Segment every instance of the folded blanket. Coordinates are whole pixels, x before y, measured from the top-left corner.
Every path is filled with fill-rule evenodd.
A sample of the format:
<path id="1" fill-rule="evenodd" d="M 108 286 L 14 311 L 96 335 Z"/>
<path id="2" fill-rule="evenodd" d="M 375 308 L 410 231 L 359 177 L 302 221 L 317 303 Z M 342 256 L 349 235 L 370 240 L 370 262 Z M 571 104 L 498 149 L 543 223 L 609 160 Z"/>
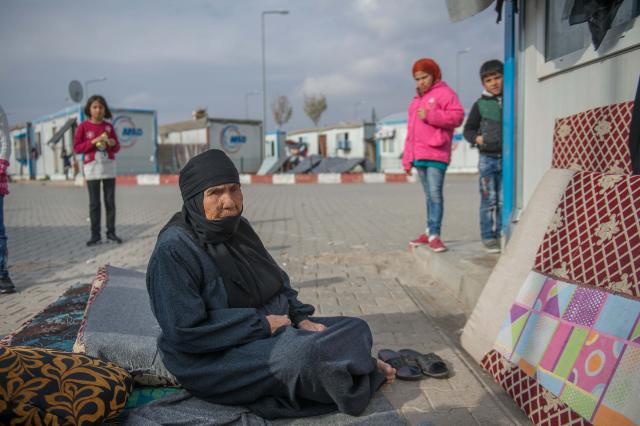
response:
<path id="1" fill-rule="evenodd" d="M 109 266 L 100 269 L 94 282 L 84 318 L 73 351 L 107 360 L 126 368 L 132 375 L 136 383 L 149 386 L 175 386 L 179 384 L 162 362 L 156 342 L 161 330 L 151 310 L 146 286 L 144 273 Z"/>

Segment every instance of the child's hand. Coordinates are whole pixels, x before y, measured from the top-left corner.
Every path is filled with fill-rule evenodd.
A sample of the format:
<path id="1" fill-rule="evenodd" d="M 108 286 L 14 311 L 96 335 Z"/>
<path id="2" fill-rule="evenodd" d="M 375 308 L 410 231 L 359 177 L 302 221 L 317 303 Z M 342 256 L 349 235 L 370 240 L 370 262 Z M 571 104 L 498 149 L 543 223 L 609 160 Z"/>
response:
<path id="1" fill-rule="evenodd" d="M 116 143 L 114 139 L 108 139 L 108 142 L 107 143 L 109 147 L 112 147 L 116 145 Z"/>
<path id="2" fill-rule="evenodd" d="M 412 176 L 412 170 L 410 169 L 406 169 L 405 172 L 407 176 Z"/>
<path id="3" fill-rule="evenodd" d="M 99 136 L 92 140 L 92 144 L 94 144 L 94 145 L 99 143 L 102 142 L 106 144 L 108 141 L 108 136 L 106 132 L 101 133 Z"/>
<path id="4" fill-rule="evenodd" d="M 419 108 L 418 111 L 418 115 L 421 120 L 424 120 L 426 117 L 426 112 L 425 108 Z"/>
<path id="5" fill-rule="evenodd" d="M 483 145 L 483 136 L 481 135 L 477 135 L 475 139 L 476 145 Z"/>

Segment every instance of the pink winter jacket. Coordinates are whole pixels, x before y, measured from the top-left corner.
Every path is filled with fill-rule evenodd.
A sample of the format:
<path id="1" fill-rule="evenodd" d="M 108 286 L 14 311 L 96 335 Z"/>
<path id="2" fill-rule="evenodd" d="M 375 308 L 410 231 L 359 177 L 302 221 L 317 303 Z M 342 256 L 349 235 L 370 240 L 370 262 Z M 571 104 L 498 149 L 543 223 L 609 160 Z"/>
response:
<path id="1" fill-rule="evenodd" d="M 410 104 L 408 110 L 407 136 L 406 136 L 402 162 L 405 170 L 411 170 L 413 160 L 434 160 L 449 164 L 451 156 L 451 143 L 454 129 L 461 125 L 464 117 L 464 110 L 460 103 L 456 94 L 445 82 L 441 81 L 434 84 L 423 96 L 416 95 Z M 418 108 L 425 108 L 427 114 L 424 120 L 419 119 Z"/>

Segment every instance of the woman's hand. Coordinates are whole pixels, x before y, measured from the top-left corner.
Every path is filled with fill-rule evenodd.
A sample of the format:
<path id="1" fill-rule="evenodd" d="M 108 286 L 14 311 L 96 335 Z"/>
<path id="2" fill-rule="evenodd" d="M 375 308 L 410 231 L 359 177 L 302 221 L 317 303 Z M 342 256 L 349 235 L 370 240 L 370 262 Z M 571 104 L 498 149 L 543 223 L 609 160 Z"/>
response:
<path id="1" fill-rule="evenodd" d="M 300 321 L 297 326 L 298 329 L 301 329 L 309 331 L 317 332 L 321 332 L 325 330 L 326 330 L 326 326 L 322 324 L 316 323 L 306 319 L 307 320 Z"/>
<path id="2" fill-rule="evenodd" d="M 422 108 L 418 108 L 417 114 L 418 112 L 418 117 L 422 120 L 424 120 L 426 117 L 426 113 L 427 113 L 425 108 L 421 107 Z"/>
<path id="3" fill-rule="evenodd" d="M 287 315 L 267 315 L 266 318 L 269 323 L 272 335 L 280 328 L 286 326 L 290 326 L 291 322 Z"/>

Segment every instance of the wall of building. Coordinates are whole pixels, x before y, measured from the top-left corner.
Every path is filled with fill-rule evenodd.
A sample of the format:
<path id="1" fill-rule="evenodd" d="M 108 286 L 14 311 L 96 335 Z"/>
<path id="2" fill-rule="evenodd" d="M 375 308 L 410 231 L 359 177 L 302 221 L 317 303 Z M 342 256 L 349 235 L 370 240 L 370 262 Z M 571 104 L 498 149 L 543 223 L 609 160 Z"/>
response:
<path id="1" fill-rule="evenodd" d="M 318 136 L 318 132 L 313 131 L 297 133 L 291 135 L 287 135 L 287 139 L 296 141 L 297 142 L 303 142 L 307 144 L 308 148 L 308 155 L 318 155 L 319 153 Z"/>
<path id="2" fill-rule="evenodd" d="M 350 127 L 339 127 L 333 128 L 327 127 L 316 130 L 302 131 L 296 131 L 288 134 L 287 139 L 299 142 L 304 142 L 308 144 L 308 155 L 316 155 L 320 153 L 319 146 L 319 139 L 320 135 L 326 136 L 327 156 L 331 157 L 354 158 L 362 158 L 366 156 L 366 152 L 365 139 L 373 139 L 375 127 L 373 123 L 364 123 L 363 125 Z M 340 145 L 340 141 L 345 139 L 348 136 L 348 145 L 350 149 L 341 149 Z M 342 147 L 346 147 L 343 143 Z"/>
<path id="3" fill-rule="evenodd" d="M 38 153 L 38 157 L 34 164 L 35 168 L 36 178 L 41 179 L 47 176 L 54 180 L 60 180 L 65 178 L 61 156 L 63 142 L 68 153 L 72 152 L 73 140 L 73 136 L 71 130 L 66 133 L 64 138 L 59 142 L 53 145 L 47 144 L 57 130 L 61 128 L 69 119 L 76 118 L 78 124 L 81 118 L 80 107 L 72 107 L 60 112 L 34 120 L 32 123 L 32 143 L 37 149 Z M 23 169 L 28 178 L 28 167 Z M 81 162 L 81 156 L 76 155 L 77 161 Z"/>
<path id="4" fill-rule="evenodd" d="M 407 132 L 407 125 L 406 118 L 397 120 L 384 120 L 378 123 L 378 144 L 381 172 L 403 172 L 402 159 L 402 155 Z"/>
<path id="5" fill-rule="evenodd" d="M 594 52 L 591 46 L 563 60 L 545 61 L 545 0 L 525 2 L 523 34 L 518 69 L 520 81 L 519 107 L 520 123 L 518 147 L 521 151 L 519 165 L 521 176 L 518 188 L 521 207 L 525 206 L 545 172 L 550 168 L 552 151 L 552 135 L 556 119 L 596 107 L 633 100 L 638 82 L 638 75 L 640 68 L 640 18 L 635 18 L 632 28 L 612 29 L 599 52 Z M 620 51 L 621 45 L 628 46 Z"/>
<path id="6" fill-rule="evenodd" d="M 208 123 L 209 137 L 210 148 L 220 149 L 226 152 L 241 173 L 256 173 L 262 164 L 263 156 L 262 127 L 260 122 L 245 122 L 239 121 L 210 119 Z"/>
<path id="7" fill-rule="evenodd" d="M 159 143 L 172 144 L 208 144 L 206 127 L 205 128 L 197 129 L 172 132 L 168 133 Z"/>
<path id="8" fill-rule="evenodd" d="M 477 149 L 471 147 L 471 146 L 464 138 L 462 133 L 463 125 L 455 130 L 454 136 L 452 142 L 452 150 L 451 161 L 447 170 L 448 173 L 477 173 L 478 171 L 479 153 Z"/>
<path id="9" fill-rule="evenodd" d="M 365 157 L 365 144 L 364 140 L 365 136 L 364 127 L 356 127 L 352 128 L 345 128 L 331 129 L 321 132 L 325 134 L 327 139 L 327 155 L 332 157 L 351 158 L 360 158 Z M 340 149 L 340 141 L 345 140 L 348 136 L 348 145 L 351 149 Z"/>
<path id="10" fill-rule="evenodd" d="M 157 173 L 156 158 L 157 130 L 156 115 L 154 111 L 150 111 L 129 109 L 112 109 L 113 118 L 112 121 L 113 126 L 120 143 L 121 148 L 116 157 L 117 170 L 119 175 L 127 175 L 151 173 Z"/>
<path id="11" fill-rule="evenodd" d="M 30 147 L 28 145 L 28 141 L 26 128 L 25 127 L 13 130 L 10 132 L 10 136 L 12 145 L 11 150 L 11 155 L 9 159 L 10 164 L 8 170 L 8 174 L 15 178 L 28 178 L 29 174 L 28 163 L 29 156 L 31 155 Z"/>

